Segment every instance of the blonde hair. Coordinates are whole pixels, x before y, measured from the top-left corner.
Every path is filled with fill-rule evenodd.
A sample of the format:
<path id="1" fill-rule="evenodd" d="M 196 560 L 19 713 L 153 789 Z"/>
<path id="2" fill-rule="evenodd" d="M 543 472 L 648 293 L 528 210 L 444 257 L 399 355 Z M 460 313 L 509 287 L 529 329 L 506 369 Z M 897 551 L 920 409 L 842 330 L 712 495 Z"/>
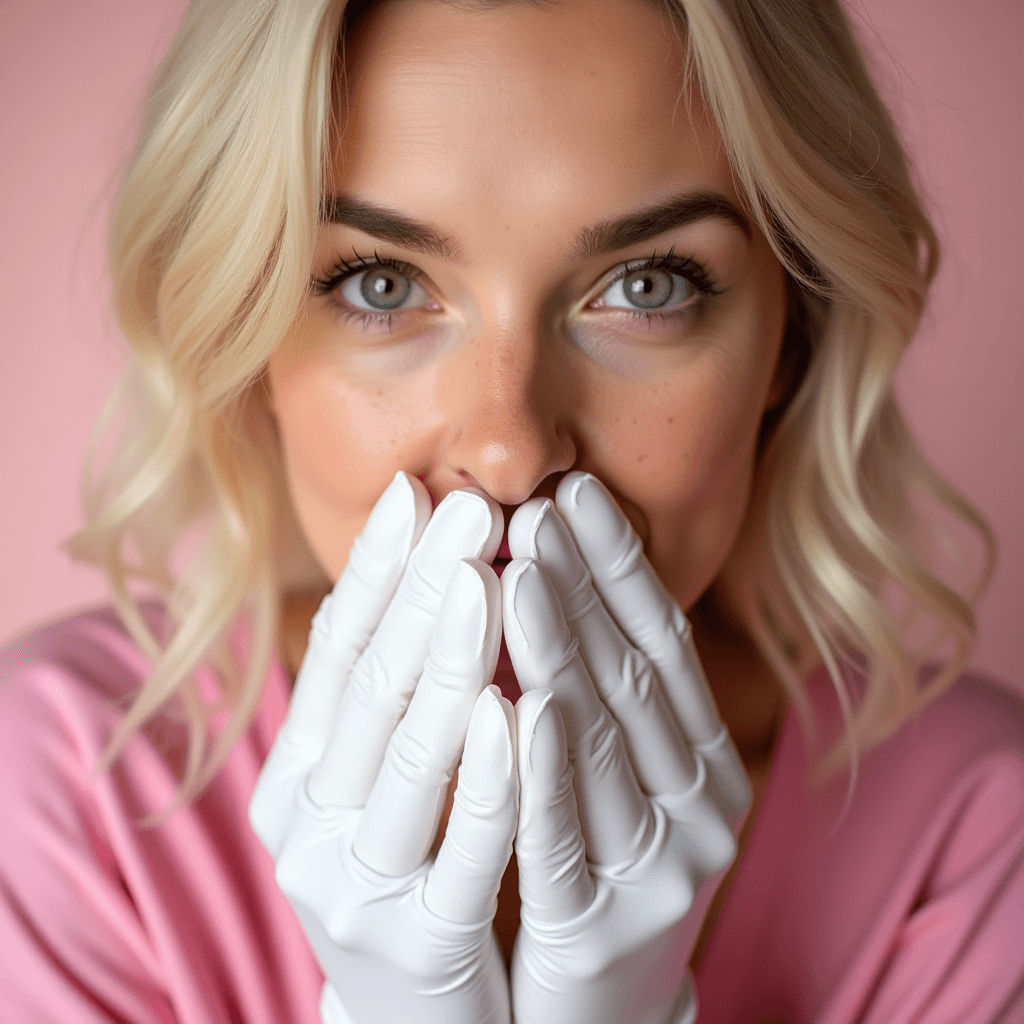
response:
<path id="1" fill-rule="evenodd" d="M 206 0 L 191 5 L 152 86 L 138 145 L 113 215 L 109 248 L 116 312 L 134 352 L 130 367 L 97 422 L 83 479 L 84 528 L 66 543 L 73 555 L 103 568 L 124 625 L 152 662 L 152 672 L 111 739 L 103 763 L 110 765 L 136 730 L 168 703 L 189 719 L 192 739 L 180 798 L 192 797 L 212 777 L 253 715 L 277 636 L 282 589 L 292 580 L 316 572 L 289 507 L 274 425 L 257 394 L 267 360 L 295 321 L 307 291 L 341 68 L 343 1 Z M 686 30 L 687 72 L 719 125 L 742 197 L 789 273 L 790 313 L 783 359 L 795 361 L 794 392 L 765 441 L 760 460 L 763 570 L 739 598 L 744 624 L 813 733 L 813 721 L 802 679 L 786 646 L 787 625 L 810 636 L 837 687 L 848 733 L 823 763 L 832 767 L 894 730 L 917 706 L 949 684 L 967 662 L 975 631 L 972 603 L 992 573 L 995 541 L 981 516 L 921 457 L 892 395 L 894 371 L 920 320 L 939 257 L 938 241 L 919 200 L 896 129 L 866 70 L 845 15 L 836 0 L 662 0 Z M 987 547 L 979 582 L 966 599 L 938 578 L 920 547 L 910 495 L 915 486 L 977 530 Z M 926 692 L 917 691 L 916 664 L 882 598 L 888 584 L 933 617 L 939 642 L 952 639 L 953 654 Z M 128 584 L 134 579 L 155 588 L 170 614 L 170 633 L 154 636 Z M 218 669 L 223 699 L 214 707 L 203 702 L 194 673 L 204 663 Z M 239 664 L 228 647 L 228 629 L 241 613 L 251 619 L 250 650 Z M 855 712 L 844 685 L 842 665 L 856 659 L 868 683 Z M 180 543 L 195 534 L 203 543 L 181 573 L 173 563 Z M 117 414 L 122 431 L 102 469 L 95 457 Z M 207 724 L 217 710 L 228 710 L 229 722 L 210 749 Z"/>

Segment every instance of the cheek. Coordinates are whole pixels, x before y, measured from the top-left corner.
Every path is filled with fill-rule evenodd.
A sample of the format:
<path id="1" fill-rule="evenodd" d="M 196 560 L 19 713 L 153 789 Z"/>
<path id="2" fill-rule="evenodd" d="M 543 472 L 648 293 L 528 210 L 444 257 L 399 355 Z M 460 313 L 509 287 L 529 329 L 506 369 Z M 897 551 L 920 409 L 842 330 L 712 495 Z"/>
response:
<path id="1" fill-rule="evenodd" d="M 396 390 L 354 384 L 343 375 L 313 359 L 291 366 L 271 360 L 270 378 L 290 497 L 298 521 L 317 561 L 332 580 L 337 579 L 346 565 L 352 542 L 361 530 L 377 500 L 399 468 L 415 472 L 416 454 L 428 414 L 416 397 L 429 392 L 421 387 Z"/>
<path id="2" fill-rule="evenodd" d="M 600 434 L 605 438 L 598 461 L 606 467 L 611 485 L 639 510 L 646 553 L 663 582 L 684 609 L 689 608 L 719 573 L 736 539 L 748 505 L 757 432 L 763 405 L 764 375 L 736 362 L 726 365 L 725 356 L 682 374 L 677 381 L 657 383 L 618 405 Z"/>

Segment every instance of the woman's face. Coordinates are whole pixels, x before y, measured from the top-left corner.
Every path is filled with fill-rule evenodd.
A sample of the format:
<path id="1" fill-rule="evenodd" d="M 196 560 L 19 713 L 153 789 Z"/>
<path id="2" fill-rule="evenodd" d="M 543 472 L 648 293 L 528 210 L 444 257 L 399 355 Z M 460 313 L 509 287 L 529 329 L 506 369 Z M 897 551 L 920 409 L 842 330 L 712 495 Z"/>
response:
<path id="1" fill-rule="evenodd" d="M 761 232 L 743 217 L 721 141 L 695 96 L 690 120 L 682 87 L 681 31 L 650 0 L 563 0 L 486 5 L 392 0 L 372 8 L 346 40 L 347 96 L 339 113 L 344 126 L 327 185 L 329 220 L 321 225 L 314 269 L 319 282 L 296 326 L 269 363 L 269 381 L 293 504 L 311 549 L 331 579 L 337 579 L 374 504 L 398 469 L 420 477 L 436 502 L 452 489 L 474 484 L 510 510 L 532 496 L 552 496 L 563 473 L 587 469 L 607 485 L 637 530 L 656 571 L 684 609 L 689 609 L 722 569 L 749 506 L 758 424 L 779 391 L 775 372 L 785 320 L 785 274 Z"/>

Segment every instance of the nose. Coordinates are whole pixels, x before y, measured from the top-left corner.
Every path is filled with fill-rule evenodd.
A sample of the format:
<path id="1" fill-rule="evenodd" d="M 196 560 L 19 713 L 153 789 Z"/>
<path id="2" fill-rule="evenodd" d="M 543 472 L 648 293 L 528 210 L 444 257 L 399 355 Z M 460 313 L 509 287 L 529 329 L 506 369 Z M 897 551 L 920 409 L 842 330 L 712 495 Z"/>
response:
<path id="1" fill-rule="evenodd" d="M 503 506 L 517 506 L 531 497 L 545 478 L 571 470 L 577 458 L 571 415 L 572 388 L 554 363 L 554 355 L 545 348 L 539 334 L 496 330 L 480 334 L 452 355 L 444 383 L 447 426 L 445 461 L 465 482 L 480 487 Z"/>

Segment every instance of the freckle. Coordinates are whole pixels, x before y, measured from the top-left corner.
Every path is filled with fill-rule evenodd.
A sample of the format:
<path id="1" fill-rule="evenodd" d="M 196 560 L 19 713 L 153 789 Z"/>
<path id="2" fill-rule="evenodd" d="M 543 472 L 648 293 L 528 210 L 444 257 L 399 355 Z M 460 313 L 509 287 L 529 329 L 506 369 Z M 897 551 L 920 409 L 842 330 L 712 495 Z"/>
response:
<path id="1" fill-rule="evenodd" d="M 637 459 L 638 463 L 642 463 L 647 457 L 647 453 L 645 453 L 640 455 Z"/>
<path id="2" fill-rule="evenodd" d="M 669 417 L 668 420 L 668 424 L 670 424 L 674 423 L 674 417 Z"/>

